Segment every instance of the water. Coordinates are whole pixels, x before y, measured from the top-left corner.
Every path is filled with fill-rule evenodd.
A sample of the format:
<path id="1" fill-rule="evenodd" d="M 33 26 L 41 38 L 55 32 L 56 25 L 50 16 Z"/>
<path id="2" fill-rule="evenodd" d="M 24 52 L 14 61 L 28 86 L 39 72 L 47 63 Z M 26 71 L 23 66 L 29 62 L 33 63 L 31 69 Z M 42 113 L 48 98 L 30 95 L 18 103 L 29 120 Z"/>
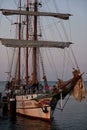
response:
<path id="1" fill-rule="evenodd" d="M 0 92 L 4 93 L 6 82 L 7 81 L 0 81 Z"/>
<path id="2" fill-rule="evenodd" d="M 15 119 L 13 119 L 8 115 L 10 114 L 6 115 L 3 115 L 2 119 L 1 117 L 0 120 L 0 130 L 87 130 L 87 97 L 81 102 L 79 102 L 75 101 L 73 97 L 70 97 L 70 98 L 63 111 L 64 112 L 62 112 L 56 108 L 54 115 L 54 120 L 50 123 L 45 122 L 40 120 L 33 120 L 19 116 L 17 115 Z M 3 82 L 1 82 L 0 85 L 1 86 L 0 89 L 2 91 L 5 89 L 3 88 L 2 88 L 5 83 Z M 85 82 L 86 87 L 87 86 L 87 82 Z"/>

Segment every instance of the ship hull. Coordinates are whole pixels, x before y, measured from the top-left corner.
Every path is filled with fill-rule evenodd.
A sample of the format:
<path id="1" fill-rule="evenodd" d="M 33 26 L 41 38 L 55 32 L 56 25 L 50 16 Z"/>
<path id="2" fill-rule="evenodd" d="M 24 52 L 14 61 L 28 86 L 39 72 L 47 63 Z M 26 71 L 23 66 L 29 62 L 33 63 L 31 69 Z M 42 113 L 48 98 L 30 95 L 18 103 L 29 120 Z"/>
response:
<path id="1" fill-rule="evenodd" d="M 16 113 L 21 115 L 24 116 L 34 118 L 42 119 L 43 120 L 50 121 L 51 117 L 50 113 L 51 107 L 50 106 L 45 104 L 45 105 L 38 104 L 40 103 L 33 99 L 30 99 L 31 96 L 36 97 L 36 94 L 33 95 L 21 95 L 23 96 L 19 95 L 21 96 L 16 96 Z"/>
<path id="2" fill-rule="evenodd" d="M 44 94 L 28 94 L 16 95 L 16 97 L 14 101 L 16 102 L 16 106 L 15 109 L 16 113 L 20 114 L 24 116 L 35 118 L 37 118 L 48 121 L 51 121 L 52 117 L 53 119 L 53 114 L 56 107 L 57 103 L 61 98 L 60 97 L 61 92 L 62 94 L 62 99 L 63 99 L 70 93 L 71 93 L 74 88 L 79 81 L 79 80 L 81 77 L 81 75 L 75 78 L 73 78 L 64 84 L 61 89 L 57 89 L 56 92 L 52 93 L 52 95 L 50 95 L 50 92 L 48 95 Z M 9 108 L 14 109 L 15 104 L 13 105 L 11 105 L 13 101 L 10 97 L 10 105 L 11 107 Z"/>
<path id="3" fill-rule="evenodd" d="M 50 107 L 48 108 L 49 112 L 48 113 L 44 113 L 41 109 L 41 108 L 30 109 L 26 109 L 22 108 L 23 109 L 18 108 L 16 109 L 16 113 L 21 115 L 25 117 L 30 117 L 28 118 L 37 119 L 35 118 L 40 119 L 45 121 L 49 121 L 50 123 Z"/>

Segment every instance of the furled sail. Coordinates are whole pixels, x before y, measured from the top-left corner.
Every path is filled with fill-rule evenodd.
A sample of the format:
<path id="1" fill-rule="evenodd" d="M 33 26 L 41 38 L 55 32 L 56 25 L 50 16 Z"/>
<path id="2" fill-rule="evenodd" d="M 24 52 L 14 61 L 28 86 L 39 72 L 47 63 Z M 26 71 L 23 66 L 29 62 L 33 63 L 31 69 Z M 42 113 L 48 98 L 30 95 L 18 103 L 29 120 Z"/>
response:
<path id="1" fill-rule="evenodd" d="M 72 94 L 78 102 L 79 101 L 80 101 L 85 98 L 86 94 L 86 90 L 84 86 L 84 82 L 82 78 L 81 77 L 75 86 L 72 92 Z"/>
<path id="2" fill-rule="evenodd" d="M 22 48 L 29 47 L 51 47 L 65 49 L 63 48 L 68 47 L 71 46 L 69 45 L 73 43 L 69 42 L 65 42 L 51 41 L 41 41 L 27 40 L 22 40 L 12 39 L 8 39 L 0 38 L 0 40 L 3 46 L 4 45 L 8 47 L 15 47 L 13 48 L 18 47 L 24 47 Z"/>
<path id="3" fill-rule="evenodd" d="M 67 20 L 70 18 L 68 17 L 72 15 L 70 14 L 56 13 L 46 12 L 35 12 L 31 11 L 17 10 L 10 10 L 4 9 L 0 9 L 0 12 L 1 10 L 3 14 L 6 15 L 24 15 L 37 16 L 49 16 L 58 18 L 62 19 Z"/>

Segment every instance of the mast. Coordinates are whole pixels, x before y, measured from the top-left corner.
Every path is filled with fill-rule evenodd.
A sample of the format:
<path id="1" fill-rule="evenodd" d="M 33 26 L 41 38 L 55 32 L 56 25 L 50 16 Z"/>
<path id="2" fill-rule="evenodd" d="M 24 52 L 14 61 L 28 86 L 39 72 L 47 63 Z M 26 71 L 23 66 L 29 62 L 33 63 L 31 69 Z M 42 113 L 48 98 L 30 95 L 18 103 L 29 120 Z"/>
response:
<path id="1" fill-rule="evenodd" d="M 20 58 L 21 52 L 21 48 L 19 46 L 18 53 L 18 84 L 20 84 L 20 64 L 21 60 Z M 19 15 L 19 18 L 18 21 L 19 19 L 18 24 L 18 39 L 21 40 L 21 15 Z M 19 10 L 21 11 L 21 0 L 20 1 L 19 7 L 20 5 L 19 9 L 20 8 Z"/>
<path id="2" fill-rule="evenodd" d="M 37 60 L 36 62 L 37 56 L 37 50 L 35 46 L 33 49 L 33 84 L 36 84 L 37 82 Z M 34 16 L 34 39 L 36 42 L 37 38 L 37 16 Z M 37 10 L 37 0 L 34 0 L 34 12 L 37 12 L 38 8 Z"/>
<path id="3" fill-rule="evenodd" d="M 26 84 L 28 84 L 28 47 L 26 47 Z M 28 31 L 28 15 L 26 15 L 26 39 L 27 41 L 29 36 Z M 29 11 L 28 0 L 26 0 L 26 11 Z"/>
<path id="4" fill-rule="evenodd" d="M 34 4 L 34 8 L 33 11 L 30 11 L 28 5 L 28 0 L 26 0 L 26 11 L 22 10 L 21 9 L 21 0 L 20 1 L 20 9 L 18 10 L 14 10 L 0 9 L 1 12 L 2 10 L 3 15 L 19 15 L 18 30 L 18 40 L 12 39 L 0 39 L 4 45 L 13 47 L 17 47 L 19 48 L 18 57 L 18 84 L 20 84 L 20 68 L 21 64 L 20 66 L 21 58 L 20 60 L 21 54 L 21 47 L 26 47 L 26 77 L 25 75 L 26 79 L 26 85 L 28 82 L 28 47 L 33 47 L 33 55 L 32 53 L 33 57 L 32 56 L 33 60 L 33 66 L 32 64 L 33 70 L 32 81 L 35 85 L 36 84 L 38 80 L 37 79 L 37 48 L 40 47 L 56 47 L 64 49 L 66 47 L 70 47 L 68 46 L 72 43 L 70 42 L 64 42 L 56 41 L 53 45 L 53 42 L 49 41 L 38 41 L 37 30 L 37 17 L 40 16 L 46 16 L 58 18 L 66 20 L 68 20 L 70 16 L 73 16 L 70 14 L 58 13 L 42 12 L 38 12 L 38 0 L 33 0 Z M 34 27 L 33 30 L 34 28 L 33 40 L 27 40 L 29 39 L 28 28 L 28 20 L 29 16 L 33 16 L 34 17 L 33 20 L 34 20 L 33 23 Z M 26 40 L 21 40 L 21 17 L 22 15 L 26 15 Z M 16 43 L 18 42 L 19 44 Z M 4 44 L 3 42 L 4 40 Z"/>

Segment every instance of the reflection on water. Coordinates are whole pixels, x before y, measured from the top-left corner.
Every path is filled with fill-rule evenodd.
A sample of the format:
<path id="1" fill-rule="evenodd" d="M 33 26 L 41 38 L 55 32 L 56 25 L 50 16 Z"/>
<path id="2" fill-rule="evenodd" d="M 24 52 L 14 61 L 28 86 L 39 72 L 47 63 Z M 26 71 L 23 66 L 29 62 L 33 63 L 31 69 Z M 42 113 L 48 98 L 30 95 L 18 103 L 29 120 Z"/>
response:
<path id="1" fill-rule="evenodd" d="M 83 102 L 79 103 L 78 103 L 72 98 L 71 97 L 68 103 L 65 107 L 65 108 L 62 112 L 57 109 L 56 110 L 54 114 L 54 120 L 50 123 L 45 122 L 40 120 L 32 120 L 28 118 L 20 117 L 22 116 L 17 116 L 14 118 L 9 115 L 3 115 L 3 116 L 0 120 L 0 130 L 87 130 L 87 97 Z"/>
<path id="2" fill-rule="evenodd" d="M 20 129 L 21 130 L 25 130 L 23 129 L 28 130 L 46 130 L 44 129 L 49 130 L 50 130 L 50 124 L 39 120 L 32 120 L 23 118 L 19 118 L 19 121 L 18 119 L 16 123 L 18 130 Z M 21 124 L 23 125 L 20 125 Z"/>
<path id="3" fill-rule="evenodd" d="M 24 118 L 20 116 L 16 116 L 16 118 L 13 118 L 8 115 L 3 115 L 3 116 L 0 120 L 0 130 L 46 130 L 44 129 L 49 130 L 51 130 L 51 124 L 40 120 L 34 120 L 26 118 Z"/>

